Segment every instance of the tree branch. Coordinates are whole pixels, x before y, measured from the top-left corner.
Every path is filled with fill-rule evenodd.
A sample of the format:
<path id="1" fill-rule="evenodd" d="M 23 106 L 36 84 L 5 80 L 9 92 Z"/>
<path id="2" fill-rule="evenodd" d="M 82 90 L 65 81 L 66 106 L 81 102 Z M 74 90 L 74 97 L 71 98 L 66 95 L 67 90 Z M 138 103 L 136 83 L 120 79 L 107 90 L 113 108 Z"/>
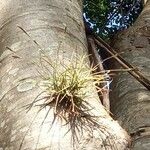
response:
<path id="1" fill-rule="evenodd" d="M 138 81 L 149 90 L 150 90 L 150 82 L 137 68 L 133 66 L 129 63 L 114 50 L 105 42 L 100 38 L 96 36 L 95 38 L 94 36 L 94 39 L 96 43 L 98 46 L 99 47 L 103 47 L 106 51 L 108 53 L 113 56 L 114 56 L 114 59 L 118 61 L 118 62 L 123 68 L 128 69 L 133 69 L 128 71 L 137 81 Z"/>
<path id="2" fill-rule="evenodd" d="M 93 64 L 95 68 L 96 65 L 97 69 L 96 71 L 99 73 L 100 72 L 105 72 L 102 62 L 102 60 L 96 49 L 96 46 L 93 38 L 89 36 L 87 36 L 88 45 L 89 55 L 90 61 L 92 66 Z M 101 88 L 101 92 L 98 92 L 100 98 L 102 102 L 102 103 L 108 111 L 110 111 L 110 107 L 109 94 L 109 86 L 107 82 L 108 81 L 104 82 L 103 82 L 100 87 Z M 102 98 L 101 96 L 102 94 Z"/>
<path id="3" fill-rule="evenodd" d="M 129 73 L 138 81 L 145 87 L 149 90 L 150 90 L 150 80 L 145 77 L 137 68 L 133 66 L 129 63 L 121 56 L 112 48 L 103 40 L 92 31 L 88 25 L 84 19 L 86 33 L 88 38 L 89 34 L 92 37 L 99 48 L 103 47 L 107 53 L 109 53 L 124 69 L 129 69 L 128 72 Z"/>

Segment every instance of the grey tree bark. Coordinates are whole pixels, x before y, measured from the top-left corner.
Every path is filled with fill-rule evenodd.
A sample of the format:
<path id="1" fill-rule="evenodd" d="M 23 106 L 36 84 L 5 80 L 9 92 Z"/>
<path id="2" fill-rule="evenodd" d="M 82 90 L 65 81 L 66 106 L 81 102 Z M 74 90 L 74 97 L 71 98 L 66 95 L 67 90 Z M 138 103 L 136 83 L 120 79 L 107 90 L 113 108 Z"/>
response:
<path id="1" fill-rule="evenodd" d="M 127 73 L 121 73 L 116 76 L 115 80 L 112 87 L 113 91 L 111 94 L 111 101 L 112 111 L 123 126 L 127 129 L 130 134 L 131 132 L 133 143 L 132 141 L 132 146 L 134 150 L 149 150 L 150 144 L 150 92 L 137 81 L 133 77 Z M 124 52 L 122 55 L 127 61 L 138 68 L 144 75 L 146 77 L 150 80 L 150 0 L 148 0 L 143 11 L 137 20 L 132 27 L 118 34 L 119 35 L 115 38 L 113 47 L 120 52 Z M 118 66 L 117 62 L 115 68 L 117 68 Z"/>
<path id="2" fill-rule="evenodd" d="M 79 0 L 6 0 L 0 0 L 0 81 L 0 150 L 30 150 L 34 149 L 45 150 L 70 150 L 74 148 L 79 150 L 84 149 L 94 150 L 101 149 L 121 149 L 119 150 L 127 149 L 129 142 L 129 138 L 127 134 L 119 125 L 117 121 L 113 121 L 101 104 L 98 98 L 96 91 L 89 85 L 86 89 L 91 97 L 85 100 L 89 102 L 93 108 L 90 112 L 95 116 L 97 116 L 96 121 L 100 125 L 98 129 L 93 125 L 91 128 L 92 132 L 85 128 L 84 127 L 82 136 L 79 136 L 79 142 L 77 142 L 73 148 L 71 139 L 72 137 L 70 130 L 66 135 L 69 127 L 64 125 L 66 120 L 57 120 L 51 129 L 50 128 L 54 117 L 53 110 L 42 109 L 39 113 L 39 106 L 32 107 L 28 113 L 24 106 L 32 102 L 41 92 L 40 76 L 37 71 L 38 62 L 43 52 L 51 59 L 55 62 L 59 55 L 59 59 L 62 59 L 62 62 L 70 61 L 73 53 L 80 55 L 87 54 L 87 47 L 82 18 L 82 2 Z M 61 71 L 61 65 L 57 67 Z M 54 70 L 50 70 L 51 73 Z"/>

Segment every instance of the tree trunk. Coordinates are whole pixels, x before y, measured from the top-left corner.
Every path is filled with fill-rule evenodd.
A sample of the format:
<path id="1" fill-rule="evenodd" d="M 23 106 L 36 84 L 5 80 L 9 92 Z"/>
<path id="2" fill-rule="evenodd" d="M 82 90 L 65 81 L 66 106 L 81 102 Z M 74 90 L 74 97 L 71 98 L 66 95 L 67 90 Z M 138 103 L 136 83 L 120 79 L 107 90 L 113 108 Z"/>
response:
<path id="1" fill-rule="evenodd" d="M 76 128 L 78 142 L 74 143 L 72 141 L 76 135 L 71 134 L 72 128 L 71 123 L 68 125 L 65 119 L 55 119 L 55 115 L 54 111 L 56 107 L 53 106 L 53 110 L 49 104 L 43 109 L 40 110 L 38 106 L 33 107 L 27 112 L 26 107 L 42 95 L 42 79 L 41 74 L 45 77 L 47 68 L 50 74 L 54 72 L 54 70 L 61 71 L 63 66 L 70 63 L 71 60 L 73 65 L 74 63 L 71 55 L 87 55 L 87 47 L 82 18 L 82 4 L 80 0 L 25 0 L 7 0 L 9 1 L 1 0 L 0 9 L 0 51 L 1 55 L 0 60 L 0 90 L 0 150 L 30 150 L 34 149 L 45 150 L 70 150 L 74 148 L 79 150 L 84 149 L 94 150 L 101 149 L 121 149 L 119 150 L 127 149 L 129 142 L 129 138 L 125 131 L 121 128 L 117 122 L 112 120 L 99 101 L 96 91 L 90 84 L 84 89 L 90 96 L 84 99 L 90 104 L 93 109 L 89 111 L 95 118 L 96 122 L 88 120 L 88 121 Z M 58 60 L 60 66 L 48 67 L 52 65 L 44 61 L 45 65 L 39 67 L 41 60 L 44 56 L 54 62 L 54 66 Z M 43 100 L 39 101 L 44 104 Z M 71 130 L 69 127 L 70 124 Z"/>
<path id="2" fill-rule="evenodd" d="M 129 132 L 133 137 L 133 141 L 132 145 L 134 150 L 149 150 L 150 144 L 150 94 L 149 90 L 144 87 L 133 77 L 127 73 L 120 73 L 116 77 L 113 83 L 113 88 L 112 86 L 113 91 L 111 94 L 111 101 L 112 111 L 116 117 L 121 123 Z M 132 27 L 118 34 L 114 41 L 115 45 L 113 47 L 120 52 L 124 52 L 122 55 L 126 60 L 141 71 L 146 78 L 150 79 L 150 0 L 148 0 L 142 13 Z M 118 67 L 117 63 L 115 67 L 116 68 Z"/>

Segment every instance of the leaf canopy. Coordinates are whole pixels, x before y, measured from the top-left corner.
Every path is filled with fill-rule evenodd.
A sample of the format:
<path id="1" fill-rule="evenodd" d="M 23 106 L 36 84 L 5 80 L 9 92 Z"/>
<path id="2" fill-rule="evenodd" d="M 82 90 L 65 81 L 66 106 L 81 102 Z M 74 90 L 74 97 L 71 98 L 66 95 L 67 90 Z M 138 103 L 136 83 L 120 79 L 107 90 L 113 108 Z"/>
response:
<path id="1" fill-rule="evenodd" d="M 142 10 L 143 8 L 142 0 L 84 0 L 84 16 L 86 19 L 86 20 L 90 25 L 90 26 L 93 30 L 94 31 L 104 39 L 112 37 L 117 31 L 122 30 L 129 27 L 131 25 L 132 25 Z"/>

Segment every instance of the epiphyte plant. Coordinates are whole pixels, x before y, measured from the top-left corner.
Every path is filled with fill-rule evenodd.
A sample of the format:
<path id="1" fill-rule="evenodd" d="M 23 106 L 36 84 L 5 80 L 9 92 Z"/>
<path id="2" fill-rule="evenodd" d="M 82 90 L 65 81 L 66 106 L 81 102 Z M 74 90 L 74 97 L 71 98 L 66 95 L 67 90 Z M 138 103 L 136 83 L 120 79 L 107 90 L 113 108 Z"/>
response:
<path id="1" fill-rule="evenodd" d="M 83 129 L 92 132 L 91 127 L 92 126 L 99 128 L 99 126 L 96 120 L 96 116 L 91 113 L 92 107 L 87 100 L 92 99 L 88 88 L 91 84 L 92 88 L 94 85 L 97 89 L 102 90 L 98 86 L 104 78 L 103 74 L 96 73 L 92 74 L 96 69 L 96 67 L 89 67 L 89 64 L 85 62 L 87 62 L 88 56 L 76 56 L 72 55 L 71 60 L 67 61 L 67 57 L 63 62 L 60 57 L 55 61 L 48 56 L 42 53 L 38 66 L 38 73 L 40 77 L 40 87 L 42 91 L 33 101 L 33 102 L 27 105 L 28 111 L 34 106 L 39 106 L 40 110 L 48 107 L 49 109 L 53 111 L 53 120 L 51 125 L 52 126 L 56 120 L 61 120 L 65 121 L 65 125 L 69 125 L 69 132 L 71 130 L 73 143 L 78 140 L 77 131 L 82 131 L 79 133 L 83 133 Z"/>

